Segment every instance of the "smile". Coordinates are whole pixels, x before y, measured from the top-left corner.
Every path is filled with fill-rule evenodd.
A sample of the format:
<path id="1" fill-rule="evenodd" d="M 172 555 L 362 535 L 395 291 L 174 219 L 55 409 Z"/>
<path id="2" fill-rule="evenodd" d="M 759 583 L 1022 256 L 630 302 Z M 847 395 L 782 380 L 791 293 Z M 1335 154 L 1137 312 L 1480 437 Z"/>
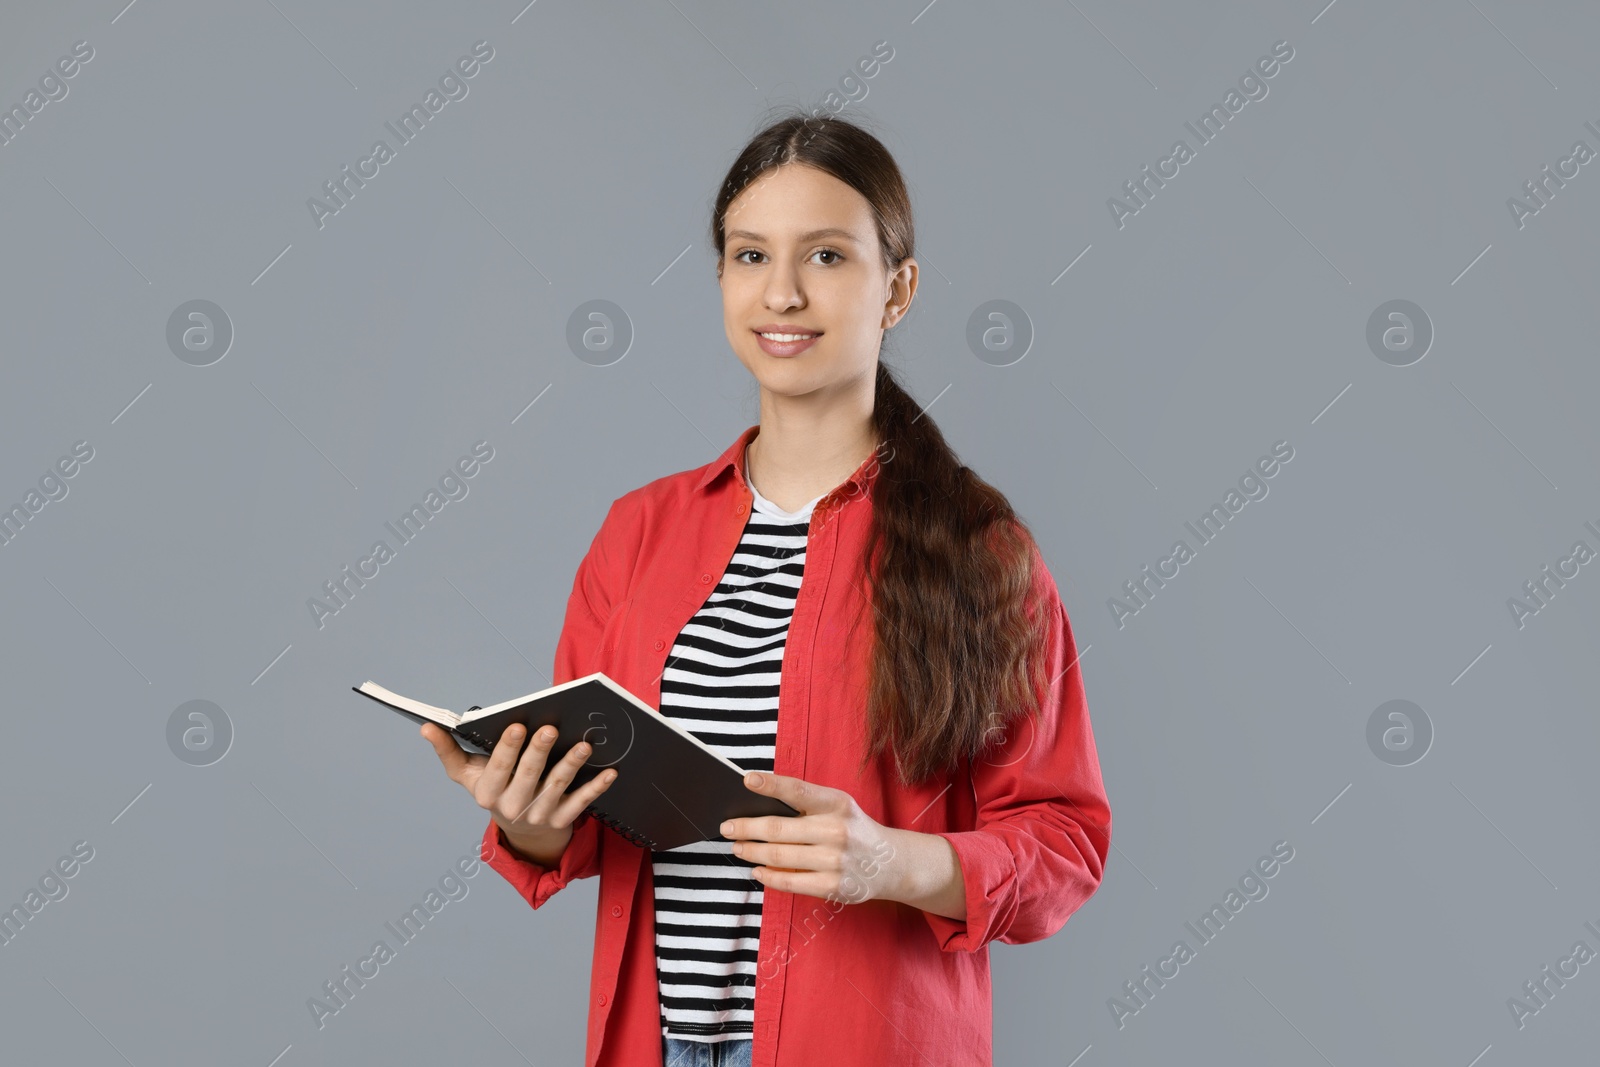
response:
<path id="1" fill-rule="evenodd" d="M 764 352 L 772 356 L 785 357 L 797 355 L 812 346 L 822 334 L 816 332 L 801 331 L 755 330 L 759 345 Z"/>

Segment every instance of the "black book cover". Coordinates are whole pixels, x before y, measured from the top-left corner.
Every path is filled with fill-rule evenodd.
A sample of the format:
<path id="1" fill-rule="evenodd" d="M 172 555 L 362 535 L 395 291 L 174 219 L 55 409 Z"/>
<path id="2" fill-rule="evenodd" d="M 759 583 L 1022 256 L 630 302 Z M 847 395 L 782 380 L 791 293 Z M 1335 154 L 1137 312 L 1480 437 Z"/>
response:
<path id="1" fill-rule="evenodd" d="M 715 752 L 602 673 L 596 673 L 485 709 L 475 708 L 461 715 L 400 696 L 370 681 L 351 689 L 418 723 L 434 722 L 454 735 L 468 749 L 487 753 L 512 723 L 524 723 L 529 738 L 544 725 L 555 725 L 559 735 L 546 760 L 547 770 L 581 740 L 591 744 L 592 753 L 567 789 L 577 789 L 609 766 L 617 769 L 617 779 L 586 810 L 636 844 L 659 851 L 703 840 L 726 840 L 717 829 L 724 819 L 765 815 L 795 816 L 801 814 L 779 800 L 754 793 L 743 784 L 744 770 Z"/>

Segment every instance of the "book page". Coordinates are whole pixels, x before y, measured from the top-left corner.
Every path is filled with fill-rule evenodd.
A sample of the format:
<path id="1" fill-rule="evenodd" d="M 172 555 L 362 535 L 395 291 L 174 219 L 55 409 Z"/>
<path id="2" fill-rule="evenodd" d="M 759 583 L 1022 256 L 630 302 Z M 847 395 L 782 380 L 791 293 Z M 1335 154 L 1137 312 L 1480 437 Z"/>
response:
<path id="1" fill-rule="evenodd" d="M 395 707 L 406 710 L 452 729 L 460 723 L 462 717 L 447 709 L 438 708 L 397 694 L 369 680 L 360 685 L 359 690 Z"/>

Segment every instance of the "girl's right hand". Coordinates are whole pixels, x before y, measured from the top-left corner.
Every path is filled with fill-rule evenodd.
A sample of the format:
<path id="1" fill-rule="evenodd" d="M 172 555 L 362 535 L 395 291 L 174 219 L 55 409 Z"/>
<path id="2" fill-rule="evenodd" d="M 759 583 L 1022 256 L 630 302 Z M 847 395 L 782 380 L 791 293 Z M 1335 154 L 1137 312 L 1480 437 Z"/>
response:
<path id="1" fill-rule="evenodd" d="M 581 741 L 545 774 L 545 763 L 558 731 L 548 726 L 537 731 L 525 750 L 520 750 L 526 727 L 516 723 L 506 730 L 488 756 L 466 753 L 444 729 L 432 723 L 422 725 L 421 733 L 433 746 L 449 777 L 469 791 L 480 806 L 489 811 L 515 852 L 544 867 L 554 867 L 572 836 L 572 822 L 614 781 L 618 771 L 608 768 L 577 790 L 565 792 L 591 753 L 591 746 Z"/>

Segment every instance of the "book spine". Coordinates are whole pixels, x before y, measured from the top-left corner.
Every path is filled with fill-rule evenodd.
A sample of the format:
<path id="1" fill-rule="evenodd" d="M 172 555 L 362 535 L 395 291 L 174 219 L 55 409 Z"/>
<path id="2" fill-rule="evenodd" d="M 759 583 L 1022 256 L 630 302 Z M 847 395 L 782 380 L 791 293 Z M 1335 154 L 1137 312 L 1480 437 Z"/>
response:
<path id="1" fill-rule="evenodd" d="M 634 844 L 655 851 L 656 845 L 652 839 L 606 813 L 599 810 L 591 805 L 586 810 L 602 823 L 614 830 Z"/>
<path id="2" fill-rule="evenodd" d="M 492 752 L 495 746 L 482 734 L 470 728 L 456 727 L 454 733 L 487 752 Z"/>
<path id="3" fill-rule="evenodd" d="M 486 738 L 479 732 L 470 727 L 463 727 L 458 725 L 454 732 L 479 748 L 492 752 L 494 746 L 487 742 Z M 481 706 L 475 704 L 464 712 L 463 716 L 468 715 L 474 711 L 481 710 Z"/>

